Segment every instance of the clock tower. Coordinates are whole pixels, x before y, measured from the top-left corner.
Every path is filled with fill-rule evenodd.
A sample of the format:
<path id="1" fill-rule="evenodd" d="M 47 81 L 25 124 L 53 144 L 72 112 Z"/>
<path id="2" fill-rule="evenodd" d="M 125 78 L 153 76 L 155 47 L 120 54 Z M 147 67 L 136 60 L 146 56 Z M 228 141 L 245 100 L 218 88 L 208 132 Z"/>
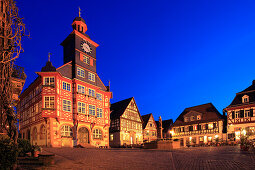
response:
<path id="1" fill-rule="evenodd" d="M 101 84 L 101 83 L 98 76 L 97 77 L 96 66 L 96 49 L 99 45 L 95 42 L 86 34 L 87 30 L 87 26 L 84 19 L 79 15 L 79 17 L 76 17 L 73 21 L 72 26 L 73 30 L 69 35 L 61 44 L 63 46 L 64 50 L 64 64 L 70 63 L 71 61 L 72 69 L 72 73 L 70 78 L 76 78 L 97 86 Z M 81 71 L 81 75 L 80 75 L 76 73 L 80 73 Z"/>
<path id="2" fill-rule="evenodd" d="M 80 17 L 76 17 L 73 21 L 72 26 L 73 30 L 70 34 L 61 44 L 64 48 L 64 64 L 65 64 L 71 61 L 75 64 L 79 65 L 94 72 L 96 72 L 96 49 L 99 45 L 90 39 L 90 37 L 86 34 L 87 30 L 87 26 L 84 19 Z"/>

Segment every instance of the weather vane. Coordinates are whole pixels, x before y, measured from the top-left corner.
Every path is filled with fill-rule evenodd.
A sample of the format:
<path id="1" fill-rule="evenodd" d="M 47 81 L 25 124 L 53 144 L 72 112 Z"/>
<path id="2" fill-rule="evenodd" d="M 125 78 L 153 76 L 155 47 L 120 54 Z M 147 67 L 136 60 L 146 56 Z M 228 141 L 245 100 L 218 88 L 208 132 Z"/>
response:
<path id="1" fill-rule="evenodd" d="M 50 61 L 50 58 L 52 53 L 49 52 L 48 55 L 48 61 Z"/>
<path id="2" fill-rule="evenodd" d="M 81 17 L 81 10 L 79 6 L 79 17 Z"/>

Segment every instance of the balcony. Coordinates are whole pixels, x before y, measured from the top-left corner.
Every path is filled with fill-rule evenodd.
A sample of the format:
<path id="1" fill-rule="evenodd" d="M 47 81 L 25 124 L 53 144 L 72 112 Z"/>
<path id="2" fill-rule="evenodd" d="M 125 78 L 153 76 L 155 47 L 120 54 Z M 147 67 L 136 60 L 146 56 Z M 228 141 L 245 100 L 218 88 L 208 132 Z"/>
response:
<path id="1" fill-rule="evenodd" d="M 206 129 L 202 130 L 189 131 L 185 132 L 175 132 L 173 136 L 186 136 L 195 135 L 210 134 L 219 133 L 219 129 L 217 128 L 213 128 L 215 129 L 210 129 L 204 130 Z"/>

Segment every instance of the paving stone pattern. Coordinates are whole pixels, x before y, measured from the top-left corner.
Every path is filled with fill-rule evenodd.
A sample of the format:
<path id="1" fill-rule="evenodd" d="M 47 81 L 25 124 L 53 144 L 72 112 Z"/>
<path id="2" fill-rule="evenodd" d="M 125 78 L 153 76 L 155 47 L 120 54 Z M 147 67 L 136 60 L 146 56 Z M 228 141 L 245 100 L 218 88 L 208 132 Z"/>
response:
<path id="1" fill-rule="evenodd" d="M 117 170 L 121 169 L 128 170 L 152 170 L 163 169 L 199 170 L 218 169 L 216 170 L 229 169 L 233 170 L 238 169 L 255 169 L 255 156 L 254 152 L 241 152 L 238 146 L 223 146 L 221 147 L 208 147 L 188 148 L 169 151 L 154 150 L 134 149 L 97 149 L 75 148 L 44 148 L 45 152 L 57 154 L 55 158 L 56 162 L 55 165 L 46 169 L 87 169 L 91 170 L 102 169 L 106 169 Z"/>

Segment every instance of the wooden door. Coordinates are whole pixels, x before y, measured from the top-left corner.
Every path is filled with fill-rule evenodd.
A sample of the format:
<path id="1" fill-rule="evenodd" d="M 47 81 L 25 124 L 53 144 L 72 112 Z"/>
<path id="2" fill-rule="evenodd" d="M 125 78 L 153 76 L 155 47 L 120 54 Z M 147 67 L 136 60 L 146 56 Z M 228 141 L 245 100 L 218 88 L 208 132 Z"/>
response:
<path id="1" fill-rule="evenodd" d="M 83 127 L 79 129 L 78 132 L 78 142 L 81 144 L 88 144 L 89 142 L 89 132 L 87 128 Z"/>

